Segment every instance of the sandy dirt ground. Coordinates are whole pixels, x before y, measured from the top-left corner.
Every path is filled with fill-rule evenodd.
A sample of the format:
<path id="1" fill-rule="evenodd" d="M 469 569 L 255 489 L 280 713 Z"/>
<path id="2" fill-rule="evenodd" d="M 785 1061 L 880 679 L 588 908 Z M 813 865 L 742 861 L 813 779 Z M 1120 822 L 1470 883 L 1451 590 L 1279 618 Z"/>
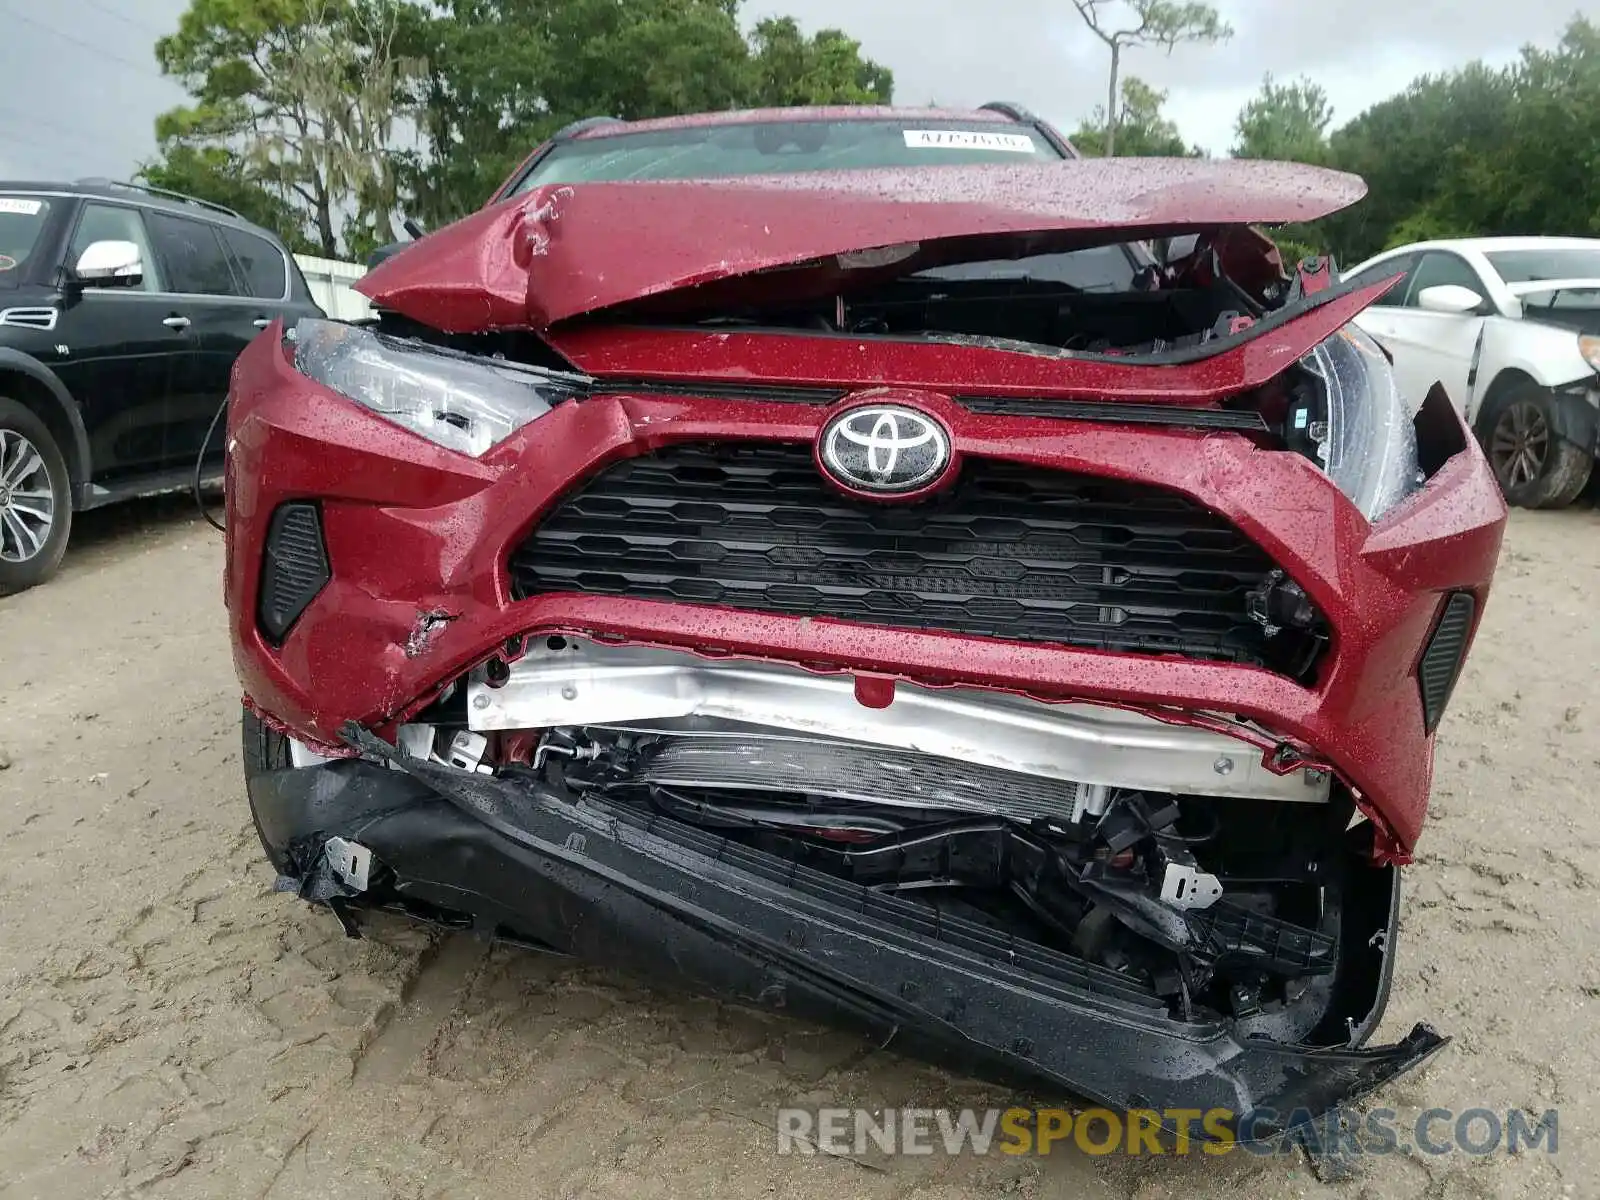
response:
<path id="1" fill-rule="evenodd" d="M 936 1071 L 845 1035 L 700 999 L 660 993 L 621 975 L 386 922 L 367 941 L 344 940 L 331 916 L 274 893 L 248 818 L 239 772 L 238 697 L 222 628 L 220 540 L 177 499 L 87 517 L 54 583 L 0 603 L 0 1198 L 153 1197 L 873 1197 L 924 1200 L 996 1195 L 1075 1198 L 1340 1197 L 1363 1200 L 1600 1196 L 1600 808 L 1593 785 L 1600 767 L 1600 513 L 1515 514 L 1483 634 L 1441 734 L 1434 805 L 1420 860 L 1409 876 L 1394 995 L 1383 1032 L 1392 1038 L 1424 1018 L 1456 1037 L 1439 1059 L 1381 1096 L 1406 1117 L 1433 1106 L 1560 1109 L 1559 1154 L 1399 1156 L 1368 1160 L 1356 1181 L 1324 1185 L 1303 1158 L 1094 1158 L 1060 1146 L 1047 1158 L 906 1157 L 869 1163 L 775 1154 L 777 1105 L 954 1106 L 1016 1103 L 1014 1093 Z"/>

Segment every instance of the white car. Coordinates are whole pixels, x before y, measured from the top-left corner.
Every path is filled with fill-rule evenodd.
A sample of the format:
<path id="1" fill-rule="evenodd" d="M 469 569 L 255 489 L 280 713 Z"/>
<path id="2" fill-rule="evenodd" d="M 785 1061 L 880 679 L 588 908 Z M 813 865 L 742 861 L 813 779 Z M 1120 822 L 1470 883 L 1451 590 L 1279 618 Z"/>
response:
<path id="1" fill-rule="evenodd" d="M 1438 382 L 1478 436 L 1510 502 L 1527 507 L 1557 507 L 1570 503 L 1586 487 L 1600 444 L 1600 239 L 1513 237 L 1422 242 L 1389 250 L 1344 273 L 1342 279 L 1372 282 L 1400 273 L 1405 277 L 1355 321 L 1391 353 L 1401 392 L 1414 408 Z"/>

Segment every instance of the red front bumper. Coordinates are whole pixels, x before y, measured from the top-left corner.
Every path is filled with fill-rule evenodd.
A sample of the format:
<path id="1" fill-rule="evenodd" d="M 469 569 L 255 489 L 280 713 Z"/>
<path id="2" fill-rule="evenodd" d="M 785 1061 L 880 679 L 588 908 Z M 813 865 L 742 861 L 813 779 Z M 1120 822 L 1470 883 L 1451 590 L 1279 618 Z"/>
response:
<path id="1" fill-rule="evenodd" d="M 1415 676 L 1417 661 L 1447 591 L 1472 590 L 1480 613 L 1497 558 L 1506 512 L 1497 486 L 1475 446 L 1453 457 L 1407 502 L 1371 526 L 1310 462 L 1293 453 L 1261 450 L 1239 435 L 978 415 L 954 404 L 934 405 L 962 454 L 1146 482 L 1184 493 L 1232 521 L 1306 589 L 1333 626 L 1333 644 L 1314 687 L 1253 667 L 1029 644 L 669 603 L 564 593 L 514 602 L 506 569 L 507 555 L 562 493 L 601 464 L 675 442 L 738 439 L 812 442 L 830 410 L 820 406 L 714 399 L 613 396 L 564 405 L 477 460 L 444 450 L 327 391 L 294 371 L 274 327 L 238 359 L 230 414 L 226 586 L 236 667 L 248 697 L 262 713 L 311 742 L 334 745 L 346 720 L 382 728 L 414 712 L 450 680 L 492 654 L 509 638 L 535 630 L 580 632 L 873 675 L 1111 703 L 1239 714 L 1308 749 L 1336 768 L 1386 830 L 1382 853 L 1403 860 L 1421 833 L 1433 763 Z M 263 545 L 271 513 L 286 500 L 318 501 L 333 575 L 278 648 L 263 639 L 256 620 Z"/>

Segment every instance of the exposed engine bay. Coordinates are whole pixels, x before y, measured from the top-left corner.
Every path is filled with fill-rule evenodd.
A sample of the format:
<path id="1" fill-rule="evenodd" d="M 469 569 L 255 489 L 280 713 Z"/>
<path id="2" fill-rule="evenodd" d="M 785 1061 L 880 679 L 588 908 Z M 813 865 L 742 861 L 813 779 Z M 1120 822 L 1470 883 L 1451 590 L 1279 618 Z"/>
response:
<path id="1" fill-rule="evenodd" d="M 859 703 L 852 680 L 789 667 L 550 636 L 531 639 L 514 663 L 494 658 L 399 731 L 399 747 L 419 760 L 584 797 L 648 818 L 668 818 L 874 891 L 914 901 L 932 921 L 987 928 L 1017 945 L 1039 945 L 1125 977 L 1185 1022 L 1224 1016 L 1280 1041 L 1305 1042 L 1332 1016 L 1342 942 L 1382 914 L 1365 911 L 1347 928 L 1345 911 L 1364 868 L 1351 848 L 1351 798 L 1318 767 L 1271 772 L 1249 726 L 1176 724 L 1144 713 L 1088 704 L 1049 704 L 1011 695 L 899 685 L 889 705 Z"/>
<path id="2" fill-rule="evenodd" d="M 1167 264 L 1155 262 L 1144 244 L 1114 243 L 1062 249 L 1047 239 L 1009 239 L 989 247 L 1005 257 L 986 257 L 982 246 L 890 247 L 861 256 L 841 256 L 828 277 L 838 286 L 834 295 L 816 296 L 802 286 L 780 300 L 742 296 L 740 289 L 706 288 L 693 297 L 641 303 L 623 313 L 631 319 L 682 321 L 720 328 L 784 328 L 869 337 L 976 340 L 1043 352 L 1148 356 L 1190 349 L 1245 330 L 1268 312 L 1298 298 L 1298 283 L 1285 287 L 1276 268 L 1261 278 L 1234 279 L 1227 268 L 1234 262 L 1260 273 L 1263 246 L 1232 230 L 1216 240 L 1204 236 L 1187 256 Z"/>

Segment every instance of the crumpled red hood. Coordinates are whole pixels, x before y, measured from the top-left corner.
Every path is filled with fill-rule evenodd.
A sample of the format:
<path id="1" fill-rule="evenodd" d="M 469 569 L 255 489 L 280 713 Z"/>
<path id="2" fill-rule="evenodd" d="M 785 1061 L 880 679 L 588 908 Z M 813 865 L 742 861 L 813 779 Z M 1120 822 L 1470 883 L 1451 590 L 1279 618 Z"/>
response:
<path id="1" fill-rule="evenodd" d="M 1264 161 L 1173 159 L 1100 159 L 1043 164 L 888 169 L 698 180 L 558 185 L 497 204 L 423 239 L 377 267 L 355 286 L 378 305 L 447 332 L 476 332 L 498 328 L 546 328 L 558 322 L 631 301 L 721 280 L 826 260 L 837 271 L 837 256 L 956 238 L 1069 231 L 1108 232 L 1130 240 L 1231 225 L 1311 221 L 1357 202 L 1367 190 L 1358 176 L 1312 167 Z M 869 267 L 882 259 L 861 253 L 860 264 Z"/>

